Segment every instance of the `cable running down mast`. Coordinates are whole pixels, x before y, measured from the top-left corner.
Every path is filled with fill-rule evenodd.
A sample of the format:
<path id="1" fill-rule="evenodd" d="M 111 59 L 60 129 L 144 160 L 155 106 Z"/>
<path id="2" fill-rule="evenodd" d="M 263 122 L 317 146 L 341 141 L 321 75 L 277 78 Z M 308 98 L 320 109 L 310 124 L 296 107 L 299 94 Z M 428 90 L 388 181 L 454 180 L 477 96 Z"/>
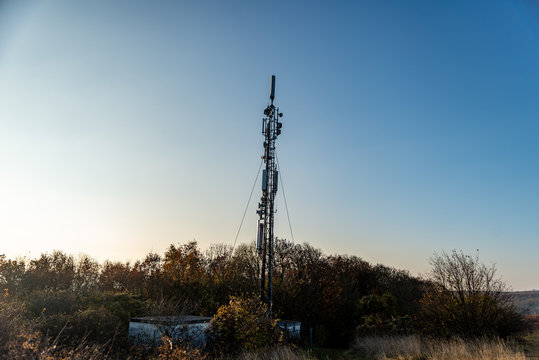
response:
<path id="1" fill-rule="evenodd" d="M 262 260 L 260 277 L 261 295 L 261 301 L 268 305 L 272 315 L 273 311 L 273 278 L 274 256 L 274 218 L 275 210 L 274 201 L 278 186 L 278 174 L 275 156 L 275 143 L 277 138 L 281 133 L 282 123 L 278 121 L 283 115 L 273 103 L 275 96 L 275 74 L 271 78 L 270 97 L 271 103 L 266 107 L 262 124 L 262 133 L 264 136 L 264 152 L 263 159 L 266 165 L 262 175 L 262 194 L 257 213 L 259 215 L 257 237 L 257 251 Z"/>

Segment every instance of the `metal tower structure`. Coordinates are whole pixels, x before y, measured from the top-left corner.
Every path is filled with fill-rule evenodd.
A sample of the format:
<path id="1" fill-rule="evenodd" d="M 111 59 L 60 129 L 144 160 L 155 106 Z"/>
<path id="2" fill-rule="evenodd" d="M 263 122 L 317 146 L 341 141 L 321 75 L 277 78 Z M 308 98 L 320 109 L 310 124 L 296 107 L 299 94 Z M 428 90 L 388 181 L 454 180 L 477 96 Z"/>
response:
<path id="1" fill-rule="evenodd" d="M 264 136 L 264 152 L 263 159 L 266 165 L 262 175 L 262 195 L 258 207 L 257 214 L 259 215 L 257 237 L 257 250 L 262 262 L 261 267 L 260 281 L 261 291 L 261 301 L 268 304 L 271 314 L 273 311 L 273 278 L 274 256 L 274 219 L 275 209 L 274 202 L 278 187 L 278 175 L 275 152 L 275 143 L 277 138 L 281 133 L 282 123 L 278 121 L 283 115 L 273 103 L 275 96 L 275 74 L 271 76 L 270 96 L 271 103 L 266 107 L 262 124 L 262 133 Z"/>

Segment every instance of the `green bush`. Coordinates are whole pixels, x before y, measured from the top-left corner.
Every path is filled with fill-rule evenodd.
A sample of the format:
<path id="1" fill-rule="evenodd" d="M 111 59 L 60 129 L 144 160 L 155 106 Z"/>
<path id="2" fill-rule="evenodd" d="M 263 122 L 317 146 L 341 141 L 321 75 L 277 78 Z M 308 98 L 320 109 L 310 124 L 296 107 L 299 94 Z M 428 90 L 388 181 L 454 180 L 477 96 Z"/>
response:
<path id="1" fill-rule="evenodd" d="M 127 329 L 128 322 L 131 317 L 142 316 L 148 312 L 150 305 L 148 300 L 141 300 L 140 297 L 124 293 L 115 294 L 113 293 L 109 293 L 101 294 L 97 293 L 84 299 L 83 304 L 83 308 L 96 308 L 103 307 L 112 314 L 120 319 Z"/>
<path id="2" fill-rule="evenodd" d="M 84 341 L 91 343 L 114 345 L 109 343 L 127 330 L 121 328 L 122 324 L 119 318 L 115 316 L 103 307 L 99 308 L 80 310 L 72 314 L 56 314 L 43 317 L 40 322 L 40 329 L 42 333 L 55 340 L 62 345 L 76 345 Z"/>
<path id="3" fill-rule="evenodd" d="M 69 314 L 76 312 L 80 307 L 79 300 L 75 294 L 69 291 L 61 291 L 39 290 L 30 293 L 26 298 L 25 302 L 30 313 L 35 316 L 44 315 Z"/>

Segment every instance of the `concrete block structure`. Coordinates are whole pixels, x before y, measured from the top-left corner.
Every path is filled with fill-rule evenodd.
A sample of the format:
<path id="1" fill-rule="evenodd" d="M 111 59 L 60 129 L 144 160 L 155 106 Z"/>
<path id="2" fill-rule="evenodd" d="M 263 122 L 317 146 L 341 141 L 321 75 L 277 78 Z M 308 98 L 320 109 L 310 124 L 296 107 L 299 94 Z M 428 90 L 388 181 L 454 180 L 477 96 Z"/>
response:
<path id="1" fill-rule="evenodd" d="M 162 316 L 140 317 L 130 319 L 128 336 L 129 340 L 132 344 L 151 346 L 158 346 L 161 342 L 162 336 L 167 336 L 174 340 L 179 340 L 189 344 L 189 345 L 203 348 L 206 344 L 206 331 L 209 327 L 211 318 L 191 315 L 182 315 L 178 316 Z"/>

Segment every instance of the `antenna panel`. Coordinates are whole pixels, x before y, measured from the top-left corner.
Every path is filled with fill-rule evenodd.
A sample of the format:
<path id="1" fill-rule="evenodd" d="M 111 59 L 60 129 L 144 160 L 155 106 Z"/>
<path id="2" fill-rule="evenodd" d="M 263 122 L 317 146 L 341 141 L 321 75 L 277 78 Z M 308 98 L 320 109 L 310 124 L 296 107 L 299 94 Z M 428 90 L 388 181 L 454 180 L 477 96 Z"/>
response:
<path id="1" fill-rule="evenodd" d="M 270 97 L 270 98 L 273 102 L 275 95 L 275 83 L 276 79 L 275 75 L 272 75 L 271 80 Z"/>

